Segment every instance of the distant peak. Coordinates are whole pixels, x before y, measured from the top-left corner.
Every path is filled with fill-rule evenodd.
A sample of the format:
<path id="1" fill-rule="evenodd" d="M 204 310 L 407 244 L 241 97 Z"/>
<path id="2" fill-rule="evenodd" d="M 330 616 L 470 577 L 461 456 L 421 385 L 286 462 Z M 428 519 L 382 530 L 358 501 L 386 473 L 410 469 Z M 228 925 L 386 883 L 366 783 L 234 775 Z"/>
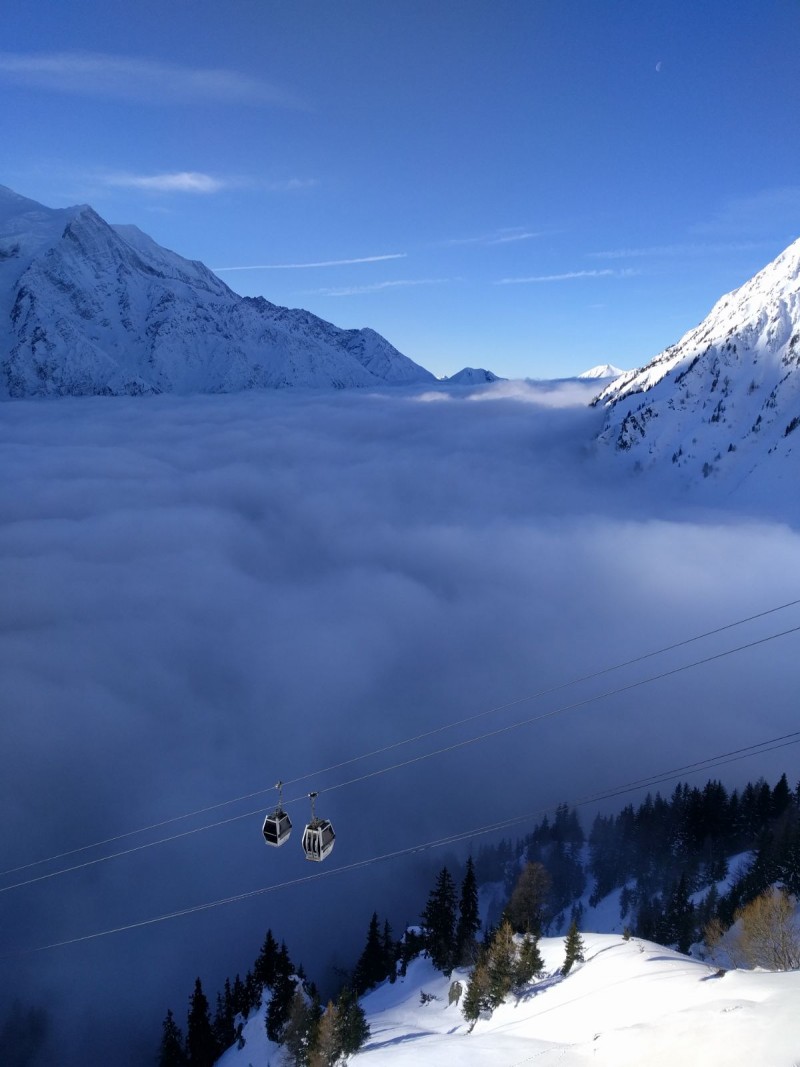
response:
<path id="1" fill-rule="evenodd" d="M 476 384 L 487 383 L 504 380 L 491 371 L 484 368 L 479 368 L 465 367 L 448 378 L 443 379 L 452 384 Z"/>
<path id="2" fill-rule="evenodd" d="M 616 378 L 627 372 L 611 364 L 602 364 L 594 367 L 578 375 L 578 379 L 593 379 Z"/>

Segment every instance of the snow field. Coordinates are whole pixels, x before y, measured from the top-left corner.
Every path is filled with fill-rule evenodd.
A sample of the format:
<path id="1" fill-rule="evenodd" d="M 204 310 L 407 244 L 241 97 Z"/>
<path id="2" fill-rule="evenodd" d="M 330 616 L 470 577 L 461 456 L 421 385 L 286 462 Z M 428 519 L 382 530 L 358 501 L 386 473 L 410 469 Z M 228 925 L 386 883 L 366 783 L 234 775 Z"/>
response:
<path id="1" fill-rule="evenodd" d="M 702 1064 L 707 1067 L 795 1064 L 800 1058 L 800 974 L 733 971 L 717 978 L 715 968 L 655 944 L 611 934 L 583 934 L 587 962 L 576 965 L 565 980 L 557 972 L 563 962 L 563 939 L 547 937 L 540 944 L 548 974 L 520 998 L 511 998 L 488 1018 L 479 1020 L 471 1034 L 458 1006 L 447 1004 L 450 980 L 466 981 L 466 972 L 455 972 L 451 980 L 435 973 L 428 960 L 414 961 L 405 977 L 392 986 L 387 984 L 363 998 L 372 1036 L 360 1055 L 366 1067 L 451 1067 L 505 1067 L 528 1062 L 574 1067 L 588 1063 L 619 1067 Z M 422 990 L 439 998 L 422 1006 L 419 1000 Z"/>

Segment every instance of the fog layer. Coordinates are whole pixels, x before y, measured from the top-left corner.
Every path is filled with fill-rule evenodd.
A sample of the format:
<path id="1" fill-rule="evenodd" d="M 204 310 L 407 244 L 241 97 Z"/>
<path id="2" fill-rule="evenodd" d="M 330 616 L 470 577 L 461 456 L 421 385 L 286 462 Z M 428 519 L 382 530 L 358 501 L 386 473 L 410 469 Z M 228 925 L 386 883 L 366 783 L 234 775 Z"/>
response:
<path id="1" fill-rule="evenodd" d="M 484 388 L 325 395 L 253 394 L 196 398 L 88 399 L 6 404 L 0 412 L 0 607 L 2 866 L 3 871 L 286 781 L 296 836 L 280 851 L 265 848 L 259 815 L 0 894 L 1 954 L 50 945 L 314 873 L 298 847 L 310 789 L 320 789 L 318 811 L 334 820 L 338 843 L 323 871 L 534 810 L 785 732 L 796 724 L 796 634 L 371 778 L 363 775 L 799 624 L 796 609 L 613 674 L 485 716 L 476 722 L 325 773 L 321 769 L 610 666 L 796 597 L 800 545 L 789 500 L 756 518 L 735 498 L 712 508 L 677 485 L 625 473 L 592 446 L 603 413 L 585 406 L 595 387 L 498 383 Z M 182 1023 L 196 975 L 212 998 L 226 977 L 248 970 L 268 926 L 317 980 L 331 981 L 330 963 L 352 967 L 375 908 L 397 926 L 417 919 L 429 887 L 407 858 L 263 894 L 244 902 L 59 948 L 8 956 L 0 962 L 3 1003 L 34 1013 L 48 1046 L 41 1063 L 114 1062 L 122 1067 L 151 1061 L 168 1006 Z M 270 793 L 112 846 L 117 850 L 271 804 Z M 796 770 L 790 751 L 727 769 L 726 781 Z M 102 855 L 101 849 L 3 876 L 0 888 Z"/>

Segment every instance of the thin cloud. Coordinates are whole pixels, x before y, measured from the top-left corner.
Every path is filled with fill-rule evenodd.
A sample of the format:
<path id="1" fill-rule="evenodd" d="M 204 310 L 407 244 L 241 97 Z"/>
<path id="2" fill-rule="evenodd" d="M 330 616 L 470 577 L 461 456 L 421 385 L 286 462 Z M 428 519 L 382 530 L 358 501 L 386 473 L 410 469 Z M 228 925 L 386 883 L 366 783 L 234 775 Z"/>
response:
<path id="1" fill-rule="evenodd" d="M 140 57 L 126 57 L 102 53 L 80 52 L 28 53 L 0 52 L 0 80 L 52 91 L 120 98 L 158 104 L 205 102 L 298 108 L 302 106 L 299 100 L 286 90 L 258 79 L 227 69 L 182 67 Z"/>
<path id="2" fill-rule="evenodd" d="M 183 171 L 153 175 L 136 175 L 126 174 L 109 176 L 106 180 L 109 185 L 160 192 L 185 192 L 205 194 L 217 192 L 236 183 L 230 180 L 216 178 L 200 172 Z"/>
<path id="3" fill-rule="evenodd" d="M 631 270 L 618 270 L 607 268 L 609 269 L 575 271 L 558 274 L 532 276 L 500 279 L 493 284 L 499 285 L 555 282 L 604 277 L 629 277 L 638 272 Z"/>
<path id="4" fill-rule="evenodd" d="M 239 266 L 218 267 L 212 268 L 215 272 L 257 270 L 273 270 L 321 268 L 396 260 L 407 257 L 407 253 L 395 253 L 348 259 L 333 260 L 313 262 Z"/>
<path id="5" fill-rule="evenodd" d="M 385 281 L 360 286 L 324 288 L 313 291 L 318 295 L 341 297 L 359 295 L 394 288 L 398 288 L 444 284 L 451 280 L 442 278 L 440 279 L 404 279 Z"/>
<path id="6" fill-rule="evenodd" d="M 722 254 L 732 252 L 752 250 L 760 246 L 758 242 L 747 241 L 745 242 L 715 243 L 689 243 L 617 249 L 589 253 L 589 258 L 612 259 L 619 259 L 653 257 L 673 257 Z"/>
<path id="7" fill-rule="evenodd" d="M 231 188 L 243 188 L 262 189 L 267 192 L 292 192 L 311 188 L 319 184 L 317 179 L 307 179 L 295 178 L 273 181 L 262 181 L 241 177 L 228 176 L 222 177 L 209 175 L 201 172 L 183 171 L 150 175 L 140 175 L 124 173 L 103 174 L 100 179 L 104 184 L 119 187 L 134 188 L 157 192 L 184 192 L 208 194 Z"/>
<path id="8" fill-rule="evenodd" d="M 525 240 L 534 239 L 543 235 L 537 232 L 520 232 L 518 233 L 511 233 L 488 240 L 484 243 L 491 245 L 507 244 Z"/>
<path id="9" fill-rule="evenodd" d="M 491 233 L 472 237 L 452 239 L 442 242 L 445 246 L 478 245 L 486 246 L 507 244 L 537 238 L 543 235 L 539 232 L 530 231 L 520 227 L 500 229 Z"/>

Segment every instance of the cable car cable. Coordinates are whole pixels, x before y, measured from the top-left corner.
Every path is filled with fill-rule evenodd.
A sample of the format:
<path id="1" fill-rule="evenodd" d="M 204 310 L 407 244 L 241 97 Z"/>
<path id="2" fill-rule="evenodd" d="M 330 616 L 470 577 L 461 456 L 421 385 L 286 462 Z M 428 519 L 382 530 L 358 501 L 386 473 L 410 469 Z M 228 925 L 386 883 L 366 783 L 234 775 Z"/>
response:
<path id="1" fill-rule="evenodd" d="M 330 766 L 299 776 L 283 784 L 294 784 L 372 757 L 498 712 L 521 703 L 537 699 L 577 684 L 588 681 L 666 653 L 800 604 L 800 599 L 795 599 L 660 648 L 647 652 L 628 660 L 573 679 L 544 690 L 495 706 L 461 719 L 398 741 Z M 27 869 L 119 841 L 137 834 L 159 829 L 172 823 L 197 816 L 271 792 L 273 787 L 251 792 L 129 831 L 2 871 L 0 877 L 4 877 Z"/>
<path id="2" fill-rule="evenodd" d="M 585 706 L 600 700 L 620 694 L 726 657 L 788 635 L 800 631 L 799 625 L 776 634 L 768 636 L 704 658 L 625 685 L 551 710 L 529 718 L 409 759 L 346 781 L 318 789 L 319 793 L 328 792 L 358 783 L 413 764 L 511 731 Z"/>
<path id="3" fill-rule="evenodd" d="M 565 802 L 543 806 L 531 812 L 376 856 L 370 857 L 334 868 L 330 868 L 223 898 L 176 910 L 157 916 L 45 945 L 8 951 L 0 954 L 0 960 L 8 960 L 67 946 L 167 921 L 217 907 L 239 902 L 272 892 L 366 867 L 378 863 L 481 836 L 531 820 L 553 811 Z M 567 803 L 574 808 L 593 804 L 653 785 L 662 784 L 688 773 L 698 773 L 770 751 L 776 751 L 800 743 L 800 737 L 794 734 L 761 742 L 676 768 L 657 772 L 647 777 L 609 788 Z"/>
<path id="4" fill-rule="evenodd" d="M 376 770 L 352 779 L 319 789 L 318 793 L 329 792 L 362 782 L 434 757 L 480 742 L 593 703 L 643 686 L 763 644 L 784 636 L 800 631 L 800 625 L 674 668 L 669 670 L 581 700 L 506 726 Z M 247 818 L 261 813 L 261 808 L 221 820 L 136 846 L 5 886 L 0 888 L 0 894 L 105 862 L 149 848 Z M 302 797 L 293 798 L 288 804 L 307 799 L 307 794 Z"/>
<path id="5" fill-rule="evenodd" d="M 800 598 L 763 611 L 658 649 L 649 651 L 631 659 L 567 681 L 529 695 L 512 700 L 450 723 L 402 740 L 397 741 L 370 752 L 290 780 L 283 784 L 291 785 L 336 770 L 353 763 L 391 750 L 457 727 L 528 701 L 538 699 L 575 685 L 601 677 L 607 674 L 658 656 L 755 620 L 800 604 Z"/>

